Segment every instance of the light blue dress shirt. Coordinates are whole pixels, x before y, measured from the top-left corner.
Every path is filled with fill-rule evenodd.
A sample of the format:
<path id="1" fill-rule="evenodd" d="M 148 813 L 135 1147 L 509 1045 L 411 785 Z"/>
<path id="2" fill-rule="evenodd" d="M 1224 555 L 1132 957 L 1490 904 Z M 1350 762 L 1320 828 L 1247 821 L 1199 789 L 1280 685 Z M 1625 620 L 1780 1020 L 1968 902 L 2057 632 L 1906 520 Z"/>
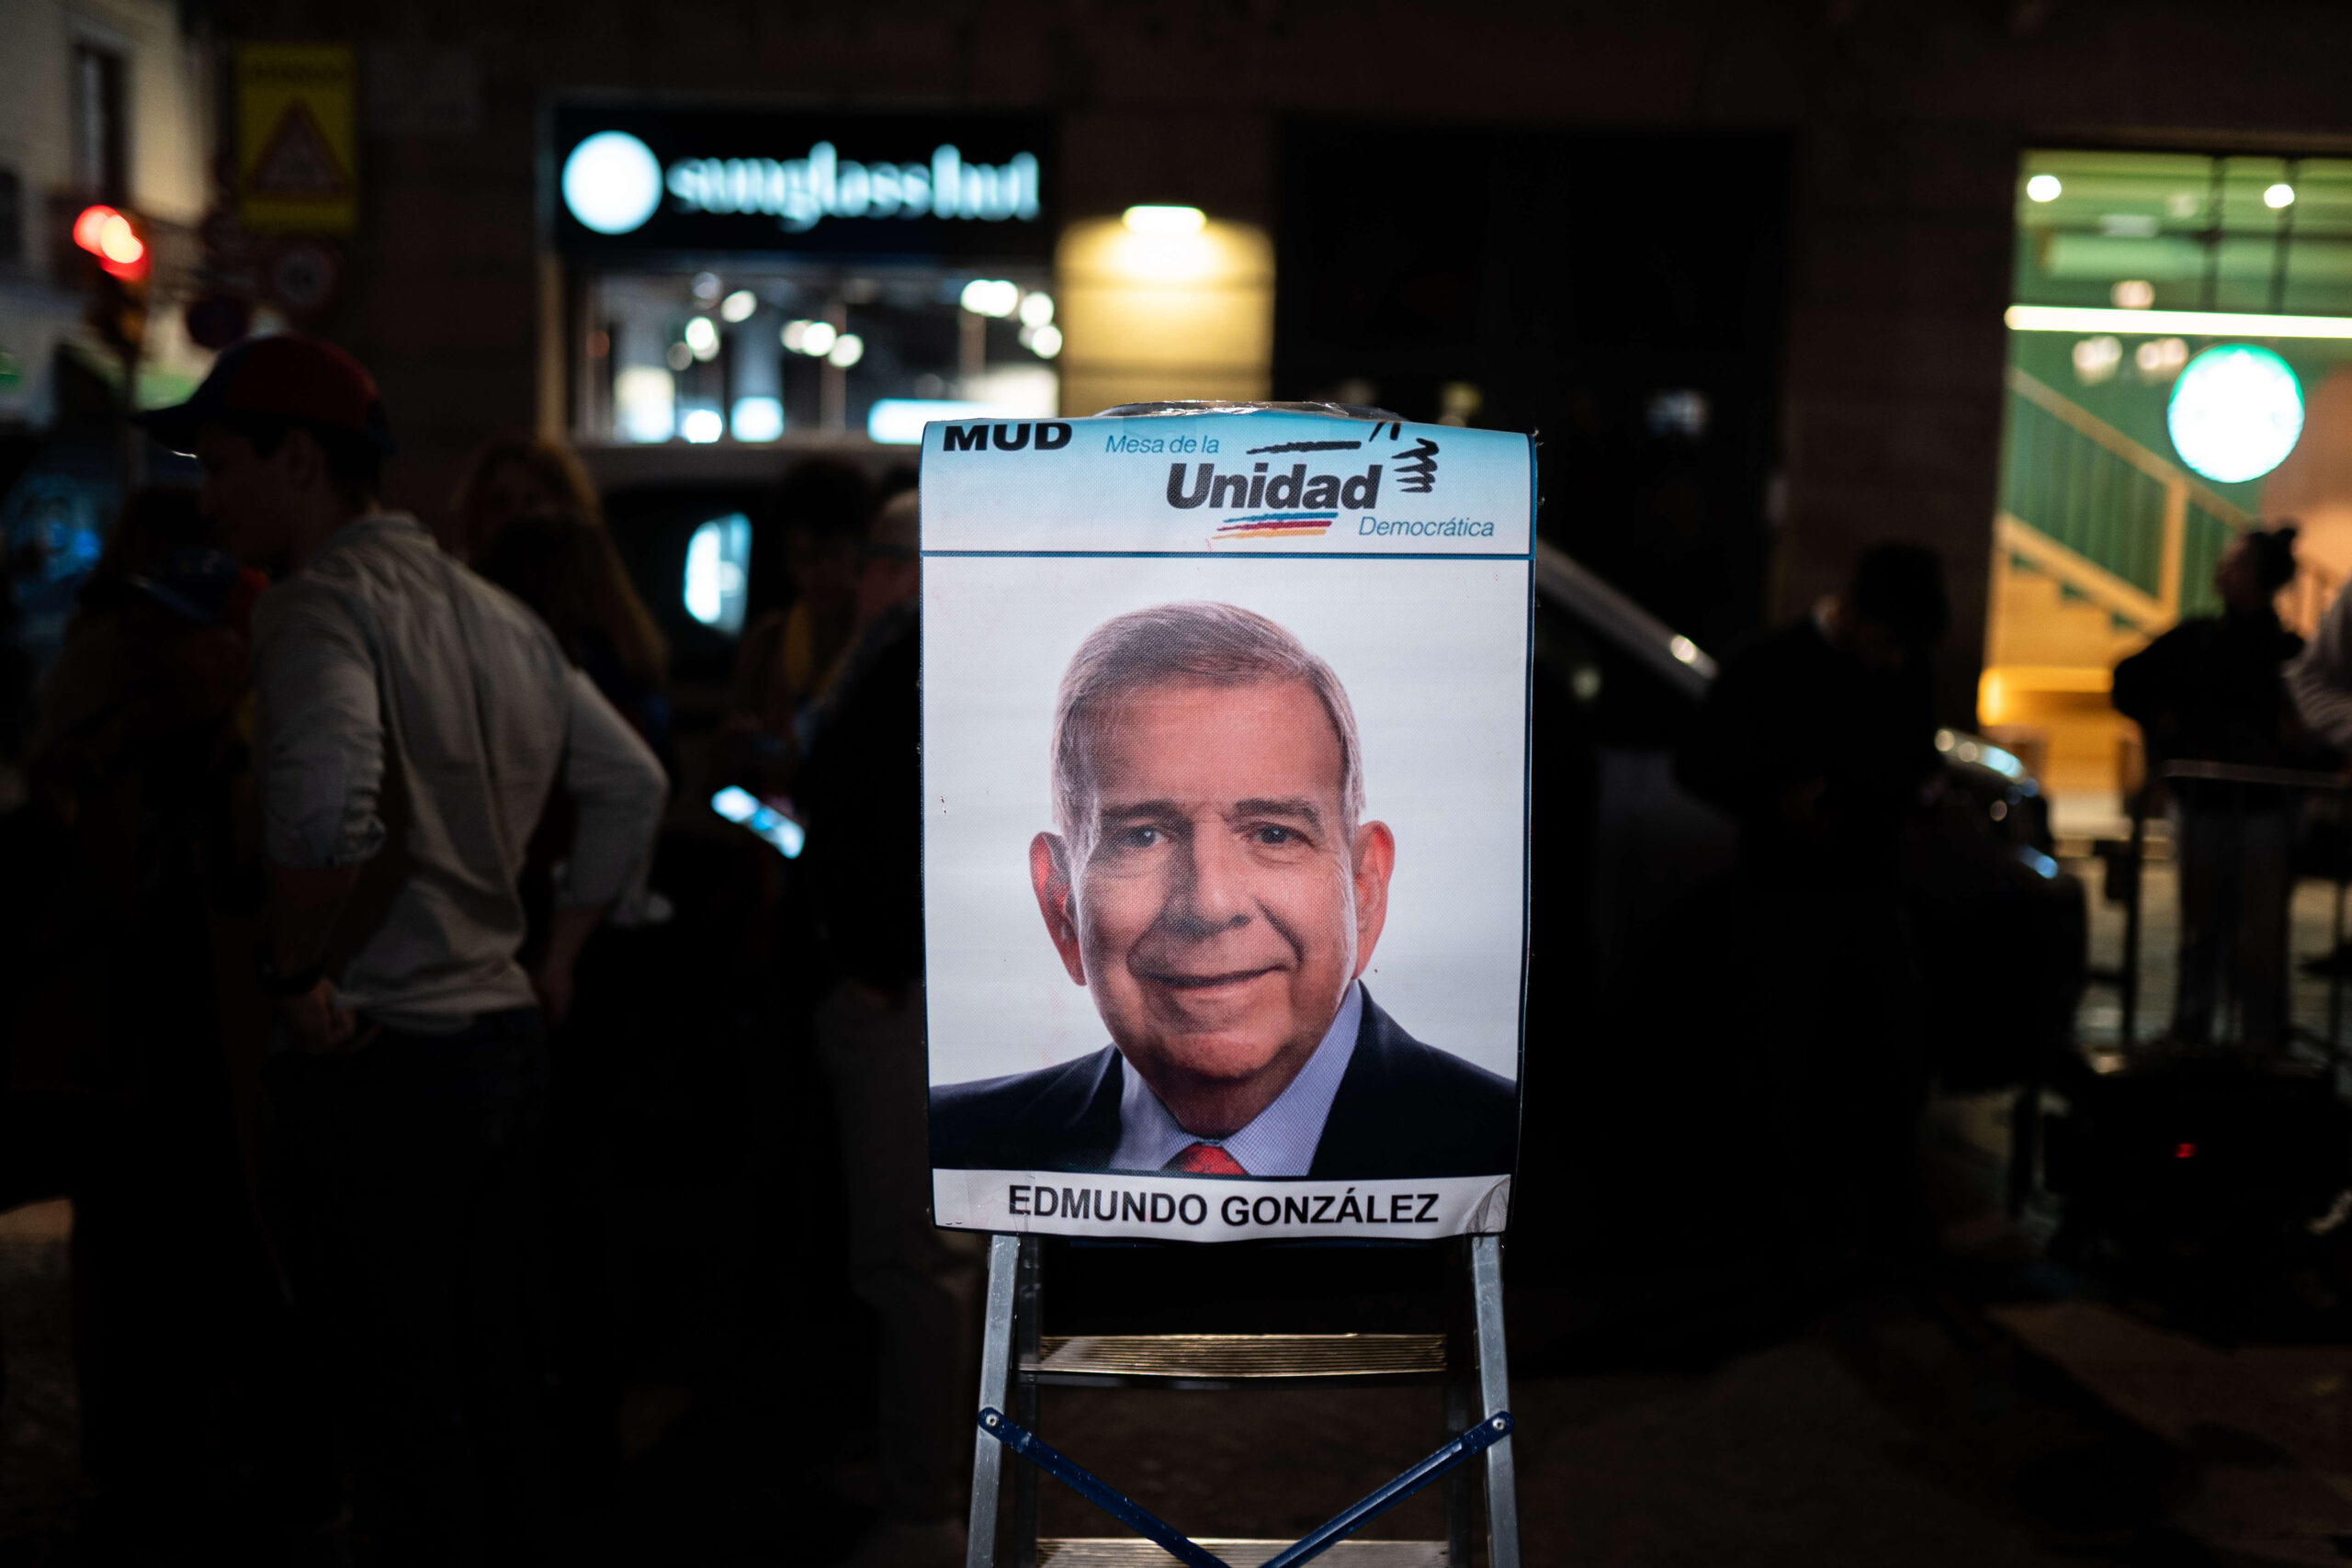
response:
<path id="1" fill-rule="evenodd" d="M 1121 1135 L 1110 1163 L 1114 1170 L 1159 1171 L 1182 1150 L 1197 1143 L 1221 1148 L 1251 1177 L 1303 1177 L 1307 1175 L 1339 1087 L 1351 1059 L 1363 1019 L 1363 997 L 1360 983 L 1351 983 L 1329 1028 L 1300 1071 L 1270 1105 L 1245 1126 L 1225 1139 L 1198 1137 L 1183 1129 L 1136 1071 L 1122 1061 Z"/>

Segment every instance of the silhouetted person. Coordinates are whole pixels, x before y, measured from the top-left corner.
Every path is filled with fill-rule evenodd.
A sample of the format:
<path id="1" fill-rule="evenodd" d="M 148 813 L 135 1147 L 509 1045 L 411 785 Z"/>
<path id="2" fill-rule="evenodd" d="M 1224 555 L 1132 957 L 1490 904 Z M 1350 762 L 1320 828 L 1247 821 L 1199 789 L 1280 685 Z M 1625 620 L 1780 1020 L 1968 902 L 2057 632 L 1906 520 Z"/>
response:
<path id="1" fill-rule="evenodd" d="M 1757 1280 L 1780 1279 L 1800 1292 L 1823 1288 L 1866 1261 L 1905 1251 L 1917 1241 L 1917 1127 L 1925 1090 L 1921 987 L 1900 881 L 1905 830 L 1936 773 L 1929 657 L 1950 617 L 1938 558 L 1920 547 L 1885 543 L 1864 552 L 1843 590 L 1727 662 L 1690 733 L 1677 769 L 1685 785 L 1735 817 L 1742 831 L 1739 869 L 1694 896 L 1629 996 L 1631 1027 L 1659 1030 L 1654 1049 L 1678 1056 L 1668 1098 L 1691 1110 L 1665 1164 L 1668 1181 L 1712 1172 L 1690 1190 L 1730 1247 L 1747 1249 Z"/>
<path id="2" fill-rule="evenodd" d="M 861 626 L 861 539 L 875 502 L 864 471 L 839 458 L 804 458 L 786 472 L 777 492 L 775 526 L 755 542 L 751 575 L 752 621 L 739 649 L 730 698 L 729 728 L 741 739 L 735 768 L 764 794 L 788 791 L 801 753 L 792 730 L 801 708 L 831 682 Z"/>
<path id="3" fill-rule="evenodd" d="M 2222 615 L 2183 621 L 2115 668 L 2113 706 L 2142 725 L 2151 778 L 2172 761 L 2195 761 L 2259 767 L 2295 767 L 2310 751 L 2282 677 L 2284 666 L 2302 650 L 2302 639 L 2281 626 L 2273 601 L 2296 575 L 2293 526 L 2241 535 L 2217 563 L 2213 581 L 2222 601 Z M 2287 1024 L 2289 908 L 2294 877 L 2295 798 L 2275 786 L 2183 779 L 2171 781 L 2174 844 L 2180 905 L 2179 969 L 2172 1034 L 2185 1043 L 2209 1043 L 2225 990 L 2239 1003 L 2242 1041 L 2259 1049 L 2282 1043 Z"/>
<path id="4" fill-rule="evenodd" d="M 831 682 L 802 708 L 797 742 L 806 759 L 797 793 L 808 829 L 806 865 L 830 959 L 841 977 L 815 1012 L 816 1043 L 833 1087 L 844 1155 L 852 1288 L 880 1319 L 877 1435 L 886 1517 L 858 1548 L 857 1563 L 946 1568 L 965 1556 L 958 1493 L 971 1450 L 969 1345 L 978 1272 L 973 1238 L 935 1229 L 929 1217 L 921 842 L 919 561 L 916 497 L 910 491 L 885 506 L 861 551 L 857 630 Z"/>
<path id="5" fill-rule="evenodd" d="M 452 554 L 480 570 L 506 527 L 519 519 L 570 515 L 601 528 L 605 525 L 596 490 L 576 455 L 560 441 L 523 432 L 511 432 L 488 438 L 469 455 L 452 500 L 448 538 L 445 542 Z"/>
<path id="6" fill-rule="evenodd" d="M 597 492 L 575 454 L 559 440 L 517 433 L 494 436 L 473 450 L 453 499 L 454 553 L 530 606 L 548 625 L 574 665 L 583 670 L 665 761 L 671 761 L 672 710 L 666 690 L 669 651 L 653 616 L 638 592 L 609 530 Z"/>
<path id="7" fill-rule="evenodd" d="M 189 1454 L 225 1449 L 233 1414 L 250 1415 L 283 1334 L 242 1156 L 223 1024 L 221 981 L 251 989 L 250 976 L 216 974 L 214 926 L 236 894 L 232 806 L 245 772 L 238 709 L 249 690 L 247 615 L 262 583 L 209 544 L 194 489 L 134 491 L 80 598 L 45 684 L 29 769 L 50 864 L 15 866 L 11 897 L 35 915 L 27 942 L 10 943 L 9 994 L 41 1055 L 55 1048 L 71 1066 L 71 1092 L 47 1108 L 41 1142 L 62 1149 L 74 1217 L 73 1255 L 85 1462 L 99 1494 L 85 1522 L 91 1551 L 141 1558 L 210 1539 L 238 1466 L 190 1464 Z"/>
<path id="8" fill-rule="evenodd" d="M 665 690 L 668 655 L 664 640 L 630 581 L 617 547 L 604 525 L 593 518 L 567 512 L 520 516 L 508 523 L 473 564 L 483 576 L 513 593 L 545 621 L 574 666 L 583 671 L 659 755 L 669 752 L 673 715 Z"/>
<path id="9" fill-rule="evenodd" d="M 1741 826 L 1743 859 L 1753 868 L 1783 868 L 1793 876 L 1892 884 L 1904 821 L 1919 802 L 1921 786 L 1937 773 L 1929 655 L 1948 626 L 1949 609 L 1938 558 L 1921 547 L 1885 543 L 1861 556 L 1846 588 L 1724 665 L 1677 765 L 1687 788 L 1727 811 Z"/>
<path id="10" fill-rule="evenodd" d="M 659 933 L 675 911 L 668 899 L 650 888 L 650 858 L 592 943 L 582 970 L 585 998 L 556 1040 L 547 1142 L 547 1201 L 550 1242 L 551 1327 L 565 1451 L 576 1487 L 598 1486 L 619 1459 L 616 1420 L 625 1380 L 623 1313 L 614 1286 L 623 1224 L 610 1183 L 625 1111 L 639 1089 L 621 1065 L 638 1051 L 669 1052 L 675 1037 L 646 1029 L 631 1000 L 668 995 L 676 983 Z M 518 499 L 474 565 L 544 620 L 567 656 L 667 762 L 672 715 L 665 693 L 667 649 L 629 581 L 616 546 L 602 522 L 563 509 L 578 500 Z M 547 802 L 532 837 L 522 881 L 533 932 L 523 952 L 529 963 L 546 938 L 560 872 L 571 856 L 578 813 L 560 788 Z"/>
<path id="11" fill-rule="evenodd" d="M 533 615 L 444 553 L 415 520 L 378 503 L 390 433 L 371 377 L 344 352 L 317 340 L 286 334 L 232 345 L 187 403 L 143 417 L 161 436 L 202 460 L 205 507 L 238 556 L 277 579 L 254 607 L 255 735 L 268 878 L 257 971 L 277 1006 L 273 1124 L 285 1142 L 288 1239 L 300 1303 L 328 1339 L 355 1469 L 354 1529 L 385 1562 L 440 1563 L 539 1561 L 549 1524 L 534 1271 L 540 1258 L 534 1176 L 548 1076 L 543 1031 L 568 1010 L 578 952 L 647 853 L 667 787 L 657 761 Z M 516 962 L 526 923 L 517 881 L 531 824 L 559 781 L 577 807 L 571 852 L 536 972 Z"/>

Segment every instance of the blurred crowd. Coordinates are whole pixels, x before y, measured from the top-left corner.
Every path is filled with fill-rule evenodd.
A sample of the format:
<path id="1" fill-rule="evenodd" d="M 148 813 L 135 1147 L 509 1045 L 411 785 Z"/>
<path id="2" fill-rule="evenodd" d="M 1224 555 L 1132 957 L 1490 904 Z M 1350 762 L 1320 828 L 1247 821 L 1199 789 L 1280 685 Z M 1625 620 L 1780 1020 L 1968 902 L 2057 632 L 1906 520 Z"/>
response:
<path id="1" fill-rule="evenodd" d="M 143 416 L 160 440 L 201 460 L 202 488 L 133 493 L 85 589 L 22 740 L 27 800 L 0 819 L 6 1016 L 0 1108 L 0 1206 L 71 1197 L 76 1348 L 93 1559 L 501 1564 L 603 1553 L 615 1477 L 774 1340 L 711 1319 L 717 1301 L 797 1325 L 797 1418 L 829 1426 L 854 1404 L 845 1441 L 809 1444 L 820 1492 L 857 1524 L 808 1560 L 919 1565 L 960 1563 L 979 1267 L 975 1239 L 930 1225 L 924 1125 L 918 507 L 912 480 L 811 457 L 778 476 L 731 677 L 685 713 L 667 648 L 582 464 L 558 442 L 517 434 L 483 444 L 438 518 L 382 507 L 393 426 L 365 368 L 325 343 L 287 335 L 230 349 L 187 404 Z M 1639 1047 L 1530 1057 L 1528 1085 L 1574 1136 L 1532 1139 L 1521 1174 L 1539 1214 L 1561 1180 L 1607 1191 L 1592 1247 L 1772 1283 L 1794 1309 L 1863 1275 L 1917 1272 L 1937 1224 L 1917 1151 L 1930 1089 L 2040 1083 L 2072 1036 L 2085 971 L 2082 897 L 2049 860 L 2048 821 L 2007 776 L 1979 791 L 1938 747 L 1931 663 L 1951 610 L 1933 553 L 1884 544 L 1807 615 L 1731 658 L 1679 740 L 1678 779 L 1737 826 L 1737 866 L 1687 896 L 1598 998 L 1536 997 L 1533 1027 Z M 2314 852 L 2301 794 L 2249 770 L 2312 770 L 2352 744 L 2352 614 L 2340 602 L 2306 648 L 2272 608 L 2295 571 L 2292 527 L 2244 535 L 2216 572 L 2222 614 L 2180 625 L 2115 671 L 2116 705 L 2145 728 L 2152 777 L 2168 776 L 2184 934 L 2174 1040 L 2276 1053 L 2288 1040 L 2287 897 Z M 673 1232 L 735 1273 L 662 1288 L 650 1234 Z M 725 1163 L 740 1208 L 680 1175 Z M 858 1303 L 856 1322 L 808 1309 L 831 1291 Z"/>
<path id="2" fill-rule="evenodd" d="M 517 434 L 480 447 L 442 517 L 420 520 L 380 504 L 392 425 L 364 367 L 326 344 L 289 335 L 231 350 L 187 404 L 147 417 L 156 437 L 202 462 L 201 489 L 148 488 L 130 497 L 44 680 L 23 750 L 28 801 L 4 818 L 9 1007 L 0 1108 L 0 1206 L 69 1196 L 90 1560 L 508 1563 L 597 1553 L 610 1481 L 713 1381 L 689 1360 L 724 1335 L 641 1330 L 661 1291 L 620 1241 L 652 1111 L 718 1038 L 753 1042 L 728 1062 L 771 1155 L 730 1150 L 762 1206 L 729 1249 L 770 1275 L 743 1311 L 842 1287 L 787 1274 L 810 1183 L 838 1193 L 847 1290 L 865 1304 L 879 1379 L 836 1482 L 863 1529 L 817 1560 L 959 1563 L 977 1252 L 927 1223 L 921 975 L 915 495 L 842 461 L 808 459 L 785 476 L 762 534 L 784 556 L 784 590 L 748 626 L 719 721 L 681 736 L 665 646 L 577 458 L 558 443 Z M 797 862 L 701 804 L 727 785 L 806 832 Z M 801 1258 L 827 1259 L 821 1224 Z"/>

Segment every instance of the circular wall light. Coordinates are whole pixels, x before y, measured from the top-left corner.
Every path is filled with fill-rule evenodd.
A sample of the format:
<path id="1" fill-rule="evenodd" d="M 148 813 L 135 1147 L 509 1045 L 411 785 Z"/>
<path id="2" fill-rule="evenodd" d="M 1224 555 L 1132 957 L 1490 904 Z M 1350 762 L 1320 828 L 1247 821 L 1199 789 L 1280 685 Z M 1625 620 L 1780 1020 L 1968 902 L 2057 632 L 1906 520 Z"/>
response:
<path id="1" fill-rule="evenodd" d="M 2038 203 L 2046 203 L 2056 199 L 2063 192 L 2063 184 L 2057 176 L 2046 174 L 2033 175 L 2027 183 L 2026 191 L 2029 198 Z"/>
<path id="2" fill-rule="evenodd" d="M 575 146 L 565 160 L 560 184 L 566 208 L 582 225 L 596 232 L 611 235 L 628 233 L 645 224 L 660 205 L 663 175 L 657 158 L 642 141 L 623 131 L 606 131 L 589 136 Z"/>
<path id="3" fill-rule="evenodd" d="M 2191 469 L 2215 482 L 2232 483 L 2256 479 L 2274 469 L 2296 446 L 2304 423 L 2304 404 L 2299 382 L 2288 363 L 2269 349 L 2241 344 L 2211 347 L 2191 358 L 2176 381 L 2167 410 L 2167 428 L 2177 454 Z"/>

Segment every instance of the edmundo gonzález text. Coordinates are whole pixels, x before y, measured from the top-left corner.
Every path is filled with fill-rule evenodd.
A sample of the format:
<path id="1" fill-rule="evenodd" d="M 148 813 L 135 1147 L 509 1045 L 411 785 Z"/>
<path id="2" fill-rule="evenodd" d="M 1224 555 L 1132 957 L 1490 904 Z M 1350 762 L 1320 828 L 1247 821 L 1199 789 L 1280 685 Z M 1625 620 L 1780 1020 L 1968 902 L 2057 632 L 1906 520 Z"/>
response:
<path id="1" fill-rule="evenodd" d="M 1305 1191 L 1281 1194 L 1230 1194 L 1219 1200 L 1200 1192 L 1175 1193 L 1095 1187 L 1012 1184 L 1006 1189 L 1009 1213 L 1014 1216 L 1198 1227 L 1208 1224 L 1212 1217 L 1229 1229 L 1292 1225 L 1437 1225 L 1442 1222 L 1436 1212 L 1442 1194 L 1430 1192 L 1359 1192 L 1352 1185 L 1340 1191 Z"/>

